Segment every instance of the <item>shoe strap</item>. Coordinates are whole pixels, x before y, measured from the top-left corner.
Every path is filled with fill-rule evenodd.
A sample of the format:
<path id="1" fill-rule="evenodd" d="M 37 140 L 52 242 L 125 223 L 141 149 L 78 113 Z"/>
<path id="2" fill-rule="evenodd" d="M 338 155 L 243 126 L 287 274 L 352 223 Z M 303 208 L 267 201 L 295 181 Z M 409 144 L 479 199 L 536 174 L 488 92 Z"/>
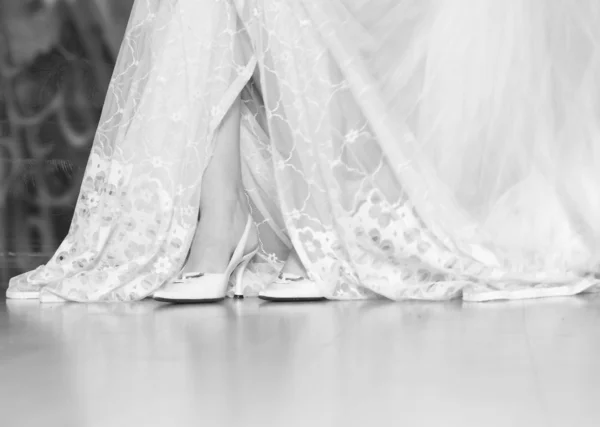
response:
<path id="1" fill-rule="evenodd" d="M 250 232 L 253 224 L 253 220 L 251 215 L 249 213 L 245 229 L 242 236 L 236 247 L 230 256 L 230 263 L 235 258 L 241 258 L 252 253 L 256 251 L 258 247 L 247 253 L 244 253 L 245 246 Z M 191 279 L 199 278 L 203 277 L 206 273 L 194 272 L 189 273 L 185 273 L 181 274 L 176 282 L 180 283 L 186 280 Z"/>
<path id="2" fill-rule="evenodd" d="M 191 272 L 192 273 L 185 273 L 181 275 L 181 280 L 185 280 L 190 279 L 203 277 L 204 275 L 204 273 Z"/>
<path id="3" fill-rule="evenodd" d="M 281 273 L 278 277 L 278 281 L 281 283 L 296 282 L 301 281 L 306 279 L 305 277 L 297 275 L 286 273 Z"/>

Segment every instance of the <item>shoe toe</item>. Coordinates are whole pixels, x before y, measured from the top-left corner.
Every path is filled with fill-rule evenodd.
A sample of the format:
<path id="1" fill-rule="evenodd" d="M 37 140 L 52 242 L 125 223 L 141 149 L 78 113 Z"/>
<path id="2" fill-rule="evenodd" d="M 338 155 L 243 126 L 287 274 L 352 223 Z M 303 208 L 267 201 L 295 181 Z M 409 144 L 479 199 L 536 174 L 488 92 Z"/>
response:
<path id="1" fill-rule="evenodd" d="M 289 282 L 275 282 L 266 287 L 264 290 L 259 293 L 259 297 L 270 300 L 307 300 L 322 299 L 323 296 L 316 283 L 307 279 Z"/>

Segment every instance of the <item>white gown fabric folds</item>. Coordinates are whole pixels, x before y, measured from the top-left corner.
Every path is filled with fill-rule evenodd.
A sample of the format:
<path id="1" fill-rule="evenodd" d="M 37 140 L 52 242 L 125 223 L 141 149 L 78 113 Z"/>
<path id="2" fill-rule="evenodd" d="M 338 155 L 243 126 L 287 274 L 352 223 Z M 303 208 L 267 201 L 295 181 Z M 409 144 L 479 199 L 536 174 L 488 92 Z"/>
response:
<path id="1" fill-rule="evenodd" d="M 372 298 L 442 300 L 457 298 L 473 301 L 571 295 L 600 288 L 600 1 L 586 0 L 137 0 L 119 55 L 68 236 L 47 265 L 11 279 L 8 296 L 38 297 L 43 301 L 128 301 L 146 298 L 178 273 L 189 249 L 197 220 L 201 183 L 215 143 L 215 133 L 232 103 L 241 94 L 243 105 L 241 139 L 244 184 L 260 234 L 261 250 L 245 276 L 246 294 L 253 295 L 275 277 L 292 246 L 328 299 Z"/>

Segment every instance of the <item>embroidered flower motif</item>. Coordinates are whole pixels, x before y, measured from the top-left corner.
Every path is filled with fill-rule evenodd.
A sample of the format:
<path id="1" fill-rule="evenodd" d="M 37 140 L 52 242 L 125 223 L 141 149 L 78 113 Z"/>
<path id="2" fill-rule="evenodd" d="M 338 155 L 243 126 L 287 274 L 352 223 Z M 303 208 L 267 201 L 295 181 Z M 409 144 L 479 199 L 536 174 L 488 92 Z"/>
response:
<path id="1" fill-rule="evenodd" d="M 93 208 L 99 207 L 98 206 L 100 202 L 100 196 L 98 193 L 94 192 L 94 193 L 87 194 L 88 207 Z"/>
<path id="2" fill-rule="evenodd" d="M 378 245 L 381 240 L 381 234 L 379 230 L 375 228 L 373 228 L 369 230 L 368 234 L 372 241 Z"/>
<path id="3" fill-rule="evenodd" d="M 324 257 L 324 253 L 322 247 L 321 242 L 317 240 L 311 229 L 299 232 L 299 238 L 308 254 L 313 258 L 318 259 Z"/>
<path id="4" fill-rule="evenodd" d="M 135 219 L 131 217 L 128 217 L 130 218 L 125 219 L 122 224 L 125 226 L 125 230 L 128 232 L 129 232 L 133 231 L 136 227 L 137 224 L 136 223 Z"/>
<path id="5" fill-rule="evenodd" d="M 417 271 L 418 279 L 421 282 L 427 282 L 430 280 L 431 276 L 431 272 L 427 270 L 423 269 L 421 269 Z"/>
<path id="6" fill-rule="evenodd" d="M 374 205 L 376 205 L 382 202 L 382 197 L 380 193 L 376 191 L 373 191 L 370 196 L 369 199 L 370 202 Z"/>
<path id="7" fill-rule="evenodd" d="M 72 260 L 71 266 L 72 268 L 79 269 L 84 269 L 89 263 L 90 262 L 86 259 L 78 259 L 73 261 Z"/>
<path id="8" fill-rule="evenodd" d="M 156 203 L 161 199 L 159 193 L 160 189 L 157 181 L 149 179 L 145 179 L 135 188 L 134 197 L 134 205 L 137 210 L 147 213 L 156 213 Z"/>
<path id="9" fill-rule="evenodd" d="M 192 206 L 188 205 L 184 207 L 183 207 L 181 211 L 184 216 L 191 216 L 193 215 L 195 210 Z"/>
<path id="10" fill-rule="evenodd" d="M 107 253 L 106 254 L 104 259 L 106 263 L 106 265 L 110 268 L 115 268 L 121 265 L 124 260 L 120 257 L 118 253 L 113 250 Z"/>
<path id="11" fill-rule="evenodd" d="M 401 280 L 404 282 L 406 282 L 410 280 L 413 276 L 413 272 L 411 268 L 410 267 L 406 267 L 401 270 Z"/>
<path id="12" fill-rule="evenodd" d="M 151 159 L 151 163 L 154 168 L 160 168 L 165 166 L 166 165 L 165 161 L 161 158 L 157 156 L 155 156 Z"/>
<path id="13" fill-rule="evenodd" d="M 291 55 L 289 51 L 283 51 L 280 56 L 280 58 L 282 61 L 282 62 L 286 63 L 291 60 Z"/>
<path id="14" fill-rule="evenodd" d="M 63 251 L 63 252 L 58 253 L 55 259 L 56 259 L 57 264 L 61 265 L 65 263 L 66 262 L 68 257 L 68 253 Z"/>
<path id="15" fill-rule="evenodd" d="M 155 240 L 158 236 L 158 232 L 159 230 L 156 224 L 147 224 L 144 230 L 144 236 L 148 238 L 150 240 Z"/>
<path id="16" fill-rule="evenodd" d="M 355 129 L 351 129 L 351 130 L 347 132 L 345 136 L 344 141 L 348 143 L 352 143 L 354 142 L 358 139 L 359 135 L 359 134 L 358 130 Z"/>
<path id="17" fill-rule="evenodd" d="M 102 189 L 100 193 L 101 195 L 105 195 L 109 197 L 113 197 L 117 195 L 117 189 L 116 185 L 112 184 L 106 184 Z"/>
<path id="18" fill-rule="evenodd" d="M 279 263 L 279 260 L 275 253 L 268 253 L 266 259 L 267 257 L 267 261 L 272 264 L 276 264 Z"/>
<path id="19" fill-rule="evenodd" d="M 395 248 L 393 243 L 391 240 L 387 239 L 381 241 L 380 246 L 381 249 L 388 254 L 391 255 L 395 252 Z"/>
<path id="20" fill-rule="evenodd" d="M 420 239 L 420 232 L 418 229 L 414 228 L 410 228 L 403 233 L 405 239 L 408 244 L 412 243 Z"/>
<path id="21" fill-rule="evenodd" d="M 90 218 L 91 214 L 90 210 L 86 207 L 85 207 L 82 202 L 82 206 L 78 206 L 79 211 L 77 215 L 85 220 L 86 220 Z"/>

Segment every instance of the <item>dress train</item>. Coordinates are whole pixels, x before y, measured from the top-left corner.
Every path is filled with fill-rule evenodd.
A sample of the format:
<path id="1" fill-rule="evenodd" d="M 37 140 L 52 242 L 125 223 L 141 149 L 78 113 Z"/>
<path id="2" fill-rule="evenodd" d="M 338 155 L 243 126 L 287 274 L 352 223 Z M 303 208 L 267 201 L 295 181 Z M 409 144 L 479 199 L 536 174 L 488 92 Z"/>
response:
<path id="1" fill-rule="evenodd" d="M 114 72 L 69 234 L 48 264 L 11 280 L 8 297 L 40 297 L 42 301 L 126 301 L 144 299 L 178 273 L 189 248 L 197 217 L 203 172 L 212 156 L 214 134 L 232 102 L 241 92 L 243 103 L 241 144 L 244 182 L 261 238 L 260 254 L 245 276 L 250 295 L 274 278 L 291 247 L 295 248 L 309 273 L 329 299 L 351 299 L 381 296 L 396 300 L 411 299 L 443 300 L 460 297 L 470 301 L 570 295 L 599 289 L 600 189 L 600 6 L 596 0 L 480 0 L 380 0 L 269 0 L 137 0 Z"/>

